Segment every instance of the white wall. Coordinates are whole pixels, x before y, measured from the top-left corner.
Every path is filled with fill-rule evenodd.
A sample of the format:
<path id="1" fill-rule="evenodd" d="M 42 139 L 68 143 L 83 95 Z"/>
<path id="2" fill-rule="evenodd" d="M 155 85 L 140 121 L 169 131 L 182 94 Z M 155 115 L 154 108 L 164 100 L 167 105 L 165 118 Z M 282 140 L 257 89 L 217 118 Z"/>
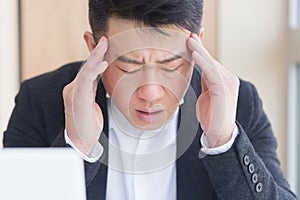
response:
<path id="1" fill-rule="evenodd" d="M 287 48 L 288 40 L 288 0 L 218 0 L 217 7 L 218 12 L 217 39 L 217 52 L 218 58 L 224 66 L 244 79 L 248 80 L 255 84 L 263 101 L 263 105 L 272 125 L 279 144 L 278 153 L 284 170 L 286 173 L 287 125 L 287 100 L 288 78 Z"/>
<path id="2" fill-rule="evenodd" d="M 2 146 L 2 137 L 3 132 L 6 128 L 10 114 L 14 105 L 14 98 L 18 90 L 19 86 L 19 72 L 18 39 L 18 7 L 17 0 L 0 0 L 0 64 L 0 142 L 0 149 Z"/>

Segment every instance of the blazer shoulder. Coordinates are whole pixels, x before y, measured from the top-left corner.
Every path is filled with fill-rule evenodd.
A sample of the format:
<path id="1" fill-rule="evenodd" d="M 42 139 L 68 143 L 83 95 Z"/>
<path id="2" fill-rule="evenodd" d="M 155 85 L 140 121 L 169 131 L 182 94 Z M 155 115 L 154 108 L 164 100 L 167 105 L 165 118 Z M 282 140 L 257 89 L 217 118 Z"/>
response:
<path id="1" fill-rule="evenodd" d="M 53 94 L 59 92 L 57 91 L 62 91 L 63 87 L 69 83 L 74 79 L 80 68 L 83 62 L 74 62 L 65 65 L 55 70 L 49 72 L 32 78 L 24 81 L 23 80 L 22 85 L 26 85 L 26 87 L 30 89 L 31 92 L 38 93 L 42 93 L 44 94 L 51 93 Z"/>

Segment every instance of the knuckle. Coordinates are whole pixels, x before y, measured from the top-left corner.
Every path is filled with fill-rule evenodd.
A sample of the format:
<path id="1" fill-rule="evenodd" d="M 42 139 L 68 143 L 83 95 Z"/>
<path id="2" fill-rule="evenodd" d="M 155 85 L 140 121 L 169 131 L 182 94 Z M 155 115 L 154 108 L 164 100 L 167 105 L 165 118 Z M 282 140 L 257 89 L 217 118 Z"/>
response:
<path id="1" fill-rule="evenodd" d="M 238 77 L 235 75 L 233 75 L 232 80 L 233 83 L 232 83 L 235 87 L 239 87 L 240 82 Z"/>
<path id="2" fill-rule="evenodd" d="M 62 92 L 63 96 L 63 97 L 67 97 L 70 91 L 70 87 L 71 87 L 69 83 L 68 85 L 67 85 L 64 87 Z"/>
<path id="3" fill-rule="evenodd" d="M 96 54 L 96 48 L 94 48 L 90 53 L 90 58 L 95 56 Z"/>
<path id="4" fill-rule="evenodd" d="M 216 59 L 210 58 L 208 59 L 207 60 L 207 64 L 210 66 L 212 66 L 208 69 L 213 69 L 213 66 L 217 66 L 217 64 L 215 60 Z"/>
<path id="5" fill-rule="evenodd" d="M 73 82 L 70 83 L 64 87 L 62 92 L 64 104 L 67 105 L 69 105 L 71 103 L 71 99 L 73 92 L 72 93 L 73 89 Z"/>

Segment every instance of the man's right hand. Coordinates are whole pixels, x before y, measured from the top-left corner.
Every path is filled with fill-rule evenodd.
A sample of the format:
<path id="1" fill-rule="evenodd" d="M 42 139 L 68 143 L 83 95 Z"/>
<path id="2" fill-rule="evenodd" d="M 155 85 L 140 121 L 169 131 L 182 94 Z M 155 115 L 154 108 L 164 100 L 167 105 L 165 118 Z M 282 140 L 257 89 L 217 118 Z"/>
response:
<path id="1" fill-rule="evenodd" d="M 103 36 L 95 48 L 91 53 L 89 57 L 73 81 L 64 87 L 63 94 L 65 113 L 65 126 L 68 136 L 74 145 L 83 153 L 88 156 L 89 156 L 92 150 L 98 141 L 103 128 L 103 117 L 101 109 L 95 101 L 96 92 L 98 83 L 96 79 L 98 75 L 103 73 L 106 69 L 108 65 L 103 59 L 108 47 L 108 42 L 107 38 Z"/>

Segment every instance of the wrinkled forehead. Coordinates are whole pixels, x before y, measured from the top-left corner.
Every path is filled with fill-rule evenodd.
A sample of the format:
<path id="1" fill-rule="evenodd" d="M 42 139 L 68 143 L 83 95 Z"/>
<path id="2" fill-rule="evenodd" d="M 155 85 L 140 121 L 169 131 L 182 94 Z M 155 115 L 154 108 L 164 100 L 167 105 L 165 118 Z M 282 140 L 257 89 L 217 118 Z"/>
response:
<path id="1" fill-rule="evenodd" d="M 182 57 L 189 62 L 192 63 L 191 53 L 187 46 L 187 40 L 189 37 L 189 33 L 187 32 L 165 28 L 145 27 L 147 28 L 136 28 L 124 31 L 120 33 L 113 35 L 108 38 L 109 46 L 105 56 L 105 60 L 110 64 L 115 61 L 118 57 L 134 52 L 142 50 L 150 49 L 152 52 L 156 51 L 157 55 L 165 56 L 167 54 L 171 54 L 178 55 Z M 158 52 L 166 52 L 164 53 L 157 53 Z"/>

